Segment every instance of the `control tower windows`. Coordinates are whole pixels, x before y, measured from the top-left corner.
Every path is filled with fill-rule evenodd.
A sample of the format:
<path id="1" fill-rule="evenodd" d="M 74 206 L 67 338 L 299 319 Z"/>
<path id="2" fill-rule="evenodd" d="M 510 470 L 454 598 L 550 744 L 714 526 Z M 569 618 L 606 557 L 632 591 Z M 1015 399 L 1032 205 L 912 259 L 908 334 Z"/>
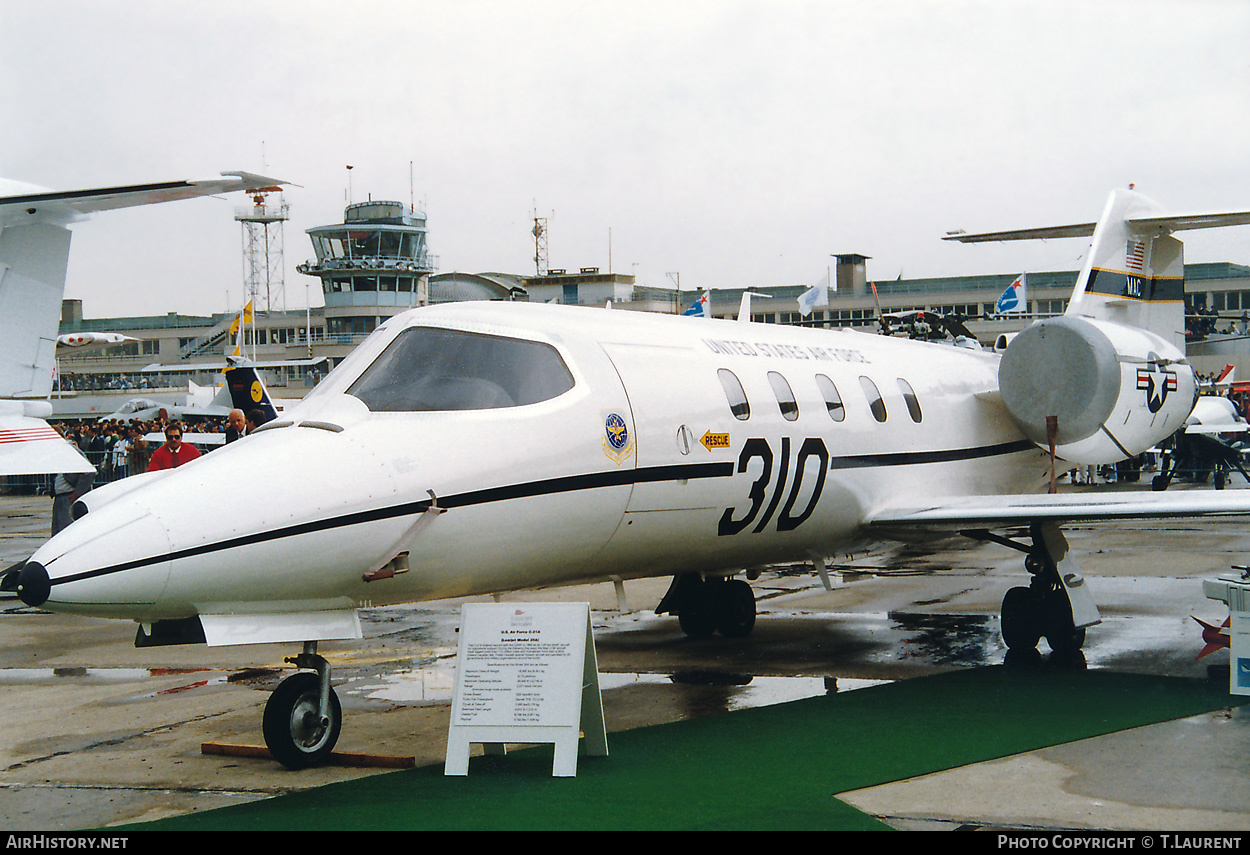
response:
<path id="1" fill-rule="evenodd" d="M 401 233 L 390 231 L 381 231 L 379 239 L 379 255 L 388 258 L 396 258 L 400 257 Z"/>
<path id="2" fill-rule="evenodd" d="M 352 230 L 349 234 L 351 257 L 356 258 L 376 257 L 380 255 L 380 232 L 375 230 L 363 231 Z"/>

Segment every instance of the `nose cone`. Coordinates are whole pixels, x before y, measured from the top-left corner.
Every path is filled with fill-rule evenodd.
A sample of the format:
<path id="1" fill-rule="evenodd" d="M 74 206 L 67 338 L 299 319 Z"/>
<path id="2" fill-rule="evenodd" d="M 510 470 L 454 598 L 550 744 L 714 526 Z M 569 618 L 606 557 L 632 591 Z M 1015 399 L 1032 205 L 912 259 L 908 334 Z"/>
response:
<path id="1" fill-rule="evenodd" d="M 41 606 L 48 600 L 51 589 L 50 578 L 45 568 L 39 563 L 32 561 L 27 561 L 17 572 L 17 578 L 16 591 L 19 597 L 26 605 L 34 607 Z"/>

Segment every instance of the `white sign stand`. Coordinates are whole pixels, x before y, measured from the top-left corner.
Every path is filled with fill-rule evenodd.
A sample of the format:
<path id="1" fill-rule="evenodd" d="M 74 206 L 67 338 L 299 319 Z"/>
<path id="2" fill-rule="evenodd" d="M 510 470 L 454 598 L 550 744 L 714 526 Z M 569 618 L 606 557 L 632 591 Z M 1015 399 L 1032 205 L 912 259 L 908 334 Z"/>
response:
<path id="1" fill-rule="evenodd" d="M 1250 695 L 1250 584 L 1242 583 L 1228 585 L 1228 602 L 1230 609 L 1230 693 L 1238 695 Z"/>
<path id="2" fill-rule="evenodd" d="M 483 744 L 486 754 L 505 754 L 504 743 L 555 743 L 553 777 L 575 777 L 579 735 L 585 729 L 587 756 L 608 756 L 606 733 L 588 603 L 471 603 L 463 605 L 456 675 L 444 775 L 468 775 L 470 744 Z"/>

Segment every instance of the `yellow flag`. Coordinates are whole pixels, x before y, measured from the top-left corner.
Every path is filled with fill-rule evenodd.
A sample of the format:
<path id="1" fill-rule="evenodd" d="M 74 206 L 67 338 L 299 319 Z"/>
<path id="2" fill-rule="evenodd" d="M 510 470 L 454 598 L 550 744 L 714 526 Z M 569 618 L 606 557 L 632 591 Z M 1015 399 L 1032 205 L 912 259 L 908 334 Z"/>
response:
<path id="1" fill-rule="evenodd" d="M 238 334 L 241 323 L 249 322 L 253 320 L 252 301 L 249 300 L 244 309 L 232 324 L 229 332 L 233 336 Z"/>

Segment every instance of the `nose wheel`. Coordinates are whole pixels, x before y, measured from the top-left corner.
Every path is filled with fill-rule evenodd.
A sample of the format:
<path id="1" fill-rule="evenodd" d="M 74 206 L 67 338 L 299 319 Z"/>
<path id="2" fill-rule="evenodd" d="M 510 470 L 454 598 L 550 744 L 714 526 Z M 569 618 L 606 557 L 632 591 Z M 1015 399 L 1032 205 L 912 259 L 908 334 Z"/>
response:
<path id="1" fill-rule="evenodd" d="M 263 736 L 270 754 L 288 769 L 300 769 L 322 763 L 328 758 L 338 739 L 342 721 L 341 708 L 338 698 L 330 684 L 330 668 L 325 659 L 315 654 L 315 644 L 307 644 L 302 655 L 287 660 L 302 668 L 314 668 L 316 673 L 303 671 L 285 679 L 271 695 L 266 705 L 263 718 Z"/>

